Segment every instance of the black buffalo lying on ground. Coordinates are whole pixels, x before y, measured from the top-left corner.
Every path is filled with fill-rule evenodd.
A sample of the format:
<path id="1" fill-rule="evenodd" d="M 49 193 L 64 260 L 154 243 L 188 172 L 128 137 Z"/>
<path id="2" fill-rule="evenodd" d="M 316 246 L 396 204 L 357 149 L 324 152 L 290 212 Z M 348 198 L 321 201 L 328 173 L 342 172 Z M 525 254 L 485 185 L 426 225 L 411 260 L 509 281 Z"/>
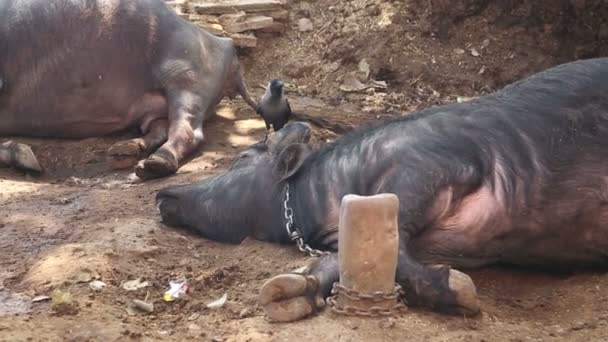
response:
<path id="1" fill-rule="evenodd" d="M 22 1 L 0 1 L 0 136 L 10 135 L 63 138 L 82 138 L 98 136 L 133 128 L 141 130 L 142 137 L 117 143 L 108 150 L 110 158 L 119 164 L 145 157 L 134 170 L 143 180 L 174 174 L 180 165 L 203 140 L 203 122 L 214 114 L 216 105 L 226 96 L 233 97 L 239 94 L 255 110 L 258 104 L 249 97 L 242 77 L 241 66 L 232 40 L 214 36 L 180 17 L 161 0 L 83 0 L 75 1 L 53 0 L 26 0 Z M 7 142 L 0 145 L 0 163 L 33 171 L 42 171 L 29 146 Z"/>
<path id="2" fill-rule="evenodd" d="M 157 196 L 157 204 L 163 221 L 171 225 L 184 226 L 214 240 L 236 243 L 249 236 L 264 240 L 283 243 L 290 240 L 285 228 L 284 203 L 286 191 L 290 191 L 288 207 L 293 209 L 295 223 L 307 244 L 320 249 L 336 251 L 339 205 L 345 194 L 369 195 L 394 192 L 400 199 L 399 215 L 400 241 L 396 282 L 403 286 L 407 303 L 445 312 L 477 313 L 479 309 L 474 286 L 466 275 L 450 268 L 471 268 L 498 263 L 549 269 L 571 269 L 608 266 L 608 57 L 563 64 L 514 83 L 497 92 L 466 103 L 454 103 L 427 109 L 368 128 L 357 130 L 314 152 L 308 144 L 311 129 L 304 123 L 290 123 L 263 143 L 258 143 L 241 152 L 231 168 L 224 174 L 190 185 L 162 189 Z M 284 275 L 275 278 L 275 293 L 263 298 L 266 302 L 306 296 L 311 304 L 292 313 L 292 320 L 314 312 L 318 297 L 325 298 L 339 275 L 336 253 L 316 259 L 307 275 Z"/>

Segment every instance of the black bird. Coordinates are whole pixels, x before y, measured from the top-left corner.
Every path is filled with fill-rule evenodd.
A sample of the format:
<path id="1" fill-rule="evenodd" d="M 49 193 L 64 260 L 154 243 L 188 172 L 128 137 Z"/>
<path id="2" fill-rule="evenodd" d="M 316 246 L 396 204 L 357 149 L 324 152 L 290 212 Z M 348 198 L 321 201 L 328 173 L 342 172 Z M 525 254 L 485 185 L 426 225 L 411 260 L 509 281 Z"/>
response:
<path id="1" fill-rule="evenodd" d="M 272 124 L 274 131 L 280 130 L 288 121 L 291 118 L 292 114 L 288 99 L 284 95 L 283 89 L 284 83 L 280 80 L 276 78 L 271 80 L 257 107 L 257 112 L 265 121 L 267 132 Z"/>

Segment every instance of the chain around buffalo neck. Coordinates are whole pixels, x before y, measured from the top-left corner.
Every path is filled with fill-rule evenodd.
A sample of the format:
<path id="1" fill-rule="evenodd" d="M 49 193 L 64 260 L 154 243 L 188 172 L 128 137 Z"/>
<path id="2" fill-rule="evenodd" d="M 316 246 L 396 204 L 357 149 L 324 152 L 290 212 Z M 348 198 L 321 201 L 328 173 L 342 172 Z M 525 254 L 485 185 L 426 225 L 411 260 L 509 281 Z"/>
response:
<path id="1" fill-rule="evenodd" d="M 317 250 L 312 248 L 307 244 L 306 244 L 300 231 L 294 224 L 293 215 L 293 210 L 290 206 L 289 202 L 290 198 L 290 187 L 288 182 L 286 185 L 285 198 L 283 203 L 284 215 L 286 222 L 285 226 L 287 233 L 291 240 L 296 242 L 299 250 L 303 252 L 308 254 L 313 257 L 318 257 L 330 254 L 330 252 Z"/>

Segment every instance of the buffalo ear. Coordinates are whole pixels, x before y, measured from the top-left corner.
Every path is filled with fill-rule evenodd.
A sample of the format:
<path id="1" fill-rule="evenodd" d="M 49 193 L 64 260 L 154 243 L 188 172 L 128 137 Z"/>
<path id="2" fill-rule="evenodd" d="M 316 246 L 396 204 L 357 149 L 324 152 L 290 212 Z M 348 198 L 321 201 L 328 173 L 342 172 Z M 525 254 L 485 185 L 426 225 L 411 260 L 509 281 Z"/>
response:
<path id="1" fill-rule="evenodd" d="M 308 123 L 300 122 L 289 122 L 280 130 L 269 135 L 265 143 L 273 154 L 279 154 L 283 149 L 292 144 L 303 143 L 308 143 L 311 137 L 312 128 Z"/>
<path id="2" fill-rule="evenodd" d="M 297 143 L 289 145 L 282 150 L 278 156 L 277 159 L 274 170 L 275 174 L 279 176 L 281 181 L 288 179 L 296 173 L 301 168 L 305 161 L 312 152 L 311 147 L 306 144 Z"/>

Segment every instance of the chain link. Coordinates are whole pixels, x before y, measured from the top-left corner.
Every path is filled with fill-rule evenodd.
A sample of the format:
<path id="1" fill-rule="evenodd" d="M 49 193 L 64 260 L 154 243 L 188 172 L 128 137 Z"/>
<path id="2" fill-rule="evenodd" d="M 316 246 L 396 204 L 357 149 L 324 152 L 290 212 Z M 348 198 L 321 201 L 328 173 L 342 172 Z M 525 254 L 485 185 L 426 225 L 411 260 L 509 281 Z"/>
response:
<path id="1" fill-rule="evenodd" d="M 313 257 L 319 257 L 331 254 L 330 252 L 317 250 L 312 248 L 307 244 L 305 243 L 303 238 L 298 228 L 294 226 L 293 213 L 293 209 L 289 206 L 290 194 L 290 187 L 288 182 L 286 185 L 286 190 L 285 199 L 283 205 L 284 212 L 284 216 L 286 220 L 286 224 L 285 226 L 287 233 L 291 240 L 296 242 L 299 250 L 303 252 L 308 254 Z"/>
<path id="2" fill-rule="evenodd" d="M 397 313 L 407 312 L 407 306 L 400 300 L 403 295 L 403 291 L 400 285 L 396 284 L 393 291 L 388 293 L 379 291 L 365 294 L 349 288 L 335 281 L 332 288 L 331 295 L 326 301 L 335 313 L 353 316 L 376 317 L 391 316 Z M 364 309 L 348 305 L 341 306 L 337 303 L 336 299 L 340 294 L 352 301 L 370 301 L 373 303 L 389 300 L 396 300 L 396 303 L 391 307 L 387 308 L 373 305 Z"/>

